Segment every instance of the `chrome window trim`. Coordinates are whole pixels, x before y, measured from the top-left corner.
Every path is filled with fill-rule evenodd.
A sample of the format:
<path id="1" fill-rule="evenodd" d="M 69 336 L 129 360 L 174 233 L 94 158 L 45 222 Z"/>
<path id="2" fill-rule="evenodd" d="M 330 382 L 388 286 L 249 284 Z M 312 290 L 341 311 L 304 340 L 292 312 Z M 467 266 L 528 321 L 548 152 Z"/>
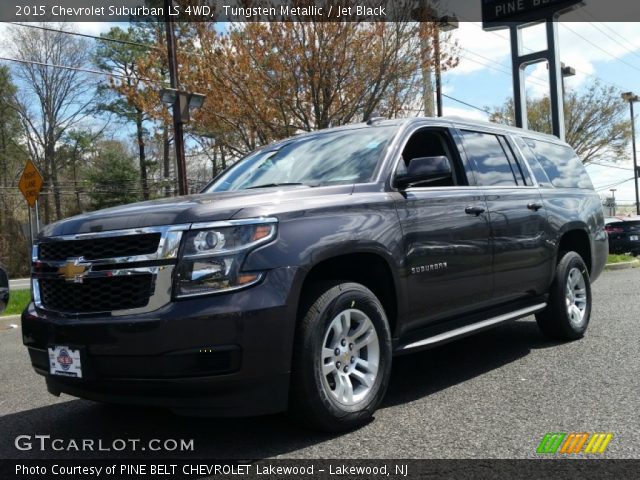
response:
<path id="1" fill-rule="evenodd" d="M 517 140 L 515 134 L 509 134 L 508 139 L 511 147 L 516 149 L 519 155 L 520 156 L 516 155 L 516 161 L 523 163 L 526 167 L 533 184 L 532 186 L 537 188 L 541 188 L 537 179 L 534 174 L 534 173 L 529 164 L 529 160 L 520 147 Z M 522 140 L 522 137 L 519 138 Z"/>

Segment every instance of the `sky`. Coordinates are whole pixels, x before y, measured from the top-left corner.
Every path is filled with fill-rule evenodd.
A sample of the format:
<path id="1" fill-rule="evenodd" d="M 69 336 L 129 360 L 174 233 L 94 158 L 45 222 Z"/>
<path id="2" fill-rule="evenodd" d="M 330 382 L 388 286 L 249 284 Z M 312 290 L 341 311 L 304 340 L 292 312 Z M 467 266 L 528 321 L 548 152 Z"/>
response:
<path id="1" fill-rule="evenodd" d="M 579 88 L 596 78 L 607 85 L 612 85 L 623 91 L 633 91 L 640 94 L 640 23 L 626 23 L 575 22 L 559 23 L 559 45 L 561 61 L 576 69 L 576 76 L 565 79 L 567 88 Z M 443 92 L 450 96 L 482 108 L 498 105 L 512 95 L 511 56 L 508 30 L 484 32 L 480 22 L 461 22 L 459 29 L 453 33 L 460 43 L 462 57 L 459 67 L 443 74 Z M 615 164 L 616 168 L 591 165 L 587 167 L 596 188 L 610 196 L 609 186 L 633 177 L 630 147 L 626 158 L 618 159 Z M 544 63 L 527 69 L 526 83 L 528 95 L 539 96 L 548 92 L 548 72 Z M 487 119 L 486 113 L 444 98 L 444 115 L 456 115 L 479 119 Z M 536 26 L 523 36 L 525 52 L 546 49 L 546 38 L 543 28 Z M 633 181 L 628 181 L 617 186 L 616 198 L 623 203 L 633 203 L 635 196 Z M 639 103 L 635 112 L 640 111 Z"/>
<path id="2" fill-rule="evenodd" d="M 571 12 L 571 22 L 558 22 L 560 58 L 562 62 L 575 68 L 576 75 L 565 80 L 567 88 L 580 88 L 596 78 L 606 85 L 612 85 L 623 91 L 633 91 L 640 94 L 640 23 L 594 22 L 586 8 Z M 443 73 L 444 115 L 486 120 L 488 115 L 482 110 L 500 105 L 512 95 L 511 64 L 508 30 L 484 31 L 480 22 L 461 21 L 458 29 L 452 32 L 452 37 L 459 42 L 461 57 L 459 67 Z M 602 193 L 610 194 L 609 189 L 612 185 L 629 179 L 633 176 L 631 156 L 631 147 L 626 158 L 616 159 L 615 168 L 591 164 L 587 167 L 596 188 Z M 548 72 L 544 63 L 526 69 L 527 95 L 539 97 L 548 91 Z M 523 36 L 524 52 L 537 51 L 546 48 L 544 29 L 540 24 L 525 30 Z M 108 30 L 113 24 L 94 22 L 79 22 L 69 25 L 70 29 L 83 33 L 97 35 Z M 633 203 L 635 196 L 632 180 L 615 186 L 617 199 L 623 203 Z M 0 56 L 10 56 L 3 41 L 5 25 L 0 23 Z M 453 98 L 474 106 L 474 108 L 454 100 Z M 636 110 L 640 113 L 640 103 Z"/>

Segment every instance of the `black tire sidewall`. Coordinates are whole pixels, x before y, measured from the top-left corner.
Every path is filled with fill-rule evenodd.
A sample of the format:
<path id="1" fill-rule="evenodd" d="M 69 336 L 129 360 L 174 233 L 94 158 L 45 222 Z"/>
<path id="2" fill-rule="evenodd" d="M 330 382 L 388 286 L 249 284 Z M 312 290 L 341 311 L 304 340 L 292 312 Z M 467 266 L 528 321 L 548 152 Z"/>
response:
<path id="1" fill-rule="evenodd" d="M 371 416 L 381 401 L 387 389 L 391 366 L 391 337 L 385 312 L 378 300 L 368 289 L 361 285 L 353 283 L 342 283 L 325 292 L 311 308 L 309 314 L 314 316 L 304 333 L 304 349 L 302 357 L 304 377 L 310 380 L 307 386 L 311 394 L 309 400 L 314 410 L 321 416 L 327 416 L 326 421 L 334 420 L 342 424 L 360 423 L 365 419 Z M 375 384 L 366 399 L 352 406 L 346 406 L 337 402 L 325 389 L 321 372 L 318 365 L 326 332 L 333 319 L 341 312 L 349 309 L 360 310 L 369 317 L 378 335 L 380 358 Z M 313 308 L 319 308 L 314 313 Z"/>
<path id="2" fill-rule="evenodd" d="M 558 265 L 556 282 L 553 301 L 554 310 L 559 322 L 559 327 L 567 337 L 574 338 L 581 338 L 587 330 L 589 323 L 592 304 L 592 297 L 591 288 L 588 270 L 583 260 L 580 255 L 574 252 L 567 252 L 561 259 Z M 566 294 L 565 290 L 569 274 L 573 268 L 577 268 L 581 273 L 585 281 L 585 286 L 587 297 L 587 303 L 584 315 L 584 320 L 581 326 L 577 327 L 571 323 L 570 319 L 566 310 Z"/>

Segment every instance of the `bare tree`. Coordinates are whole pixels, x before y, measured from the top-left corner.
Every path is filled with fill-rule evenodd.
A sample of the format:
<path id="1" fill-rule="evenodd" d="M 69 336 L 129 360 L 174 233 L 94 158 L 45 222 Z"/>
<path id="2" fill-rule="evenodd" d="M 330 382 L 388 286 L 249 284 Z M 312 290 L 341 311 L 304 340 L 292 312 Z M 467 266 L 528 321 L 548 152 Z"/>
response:
<path id="1" fill-rule="evenodd" d="M 88 74 L 76 69 L 86 67 L 90 62 L 90 48 L 86 41 L 68 34 L 54 31 L 14 26 L 9 32 L 10 48 L 14 57 L 21 62 L 14 68 L 19 87 L 15 103 L 27 135 L 27 145 L 31 156 L 43 173 L 46 187 L 53 193 L 56 219 L 62 218 L 61 196 L 59 182 L 59 167 L 56 155 L 56 150 L 58 143 L 67 130 L 78 124 L 90 113 L 89 107 L 93 101 L 95 84 Z M 50 198 L 46 195 L 44 201 L 44 219 L 46 224 L 52 220 Z M 55 29 L 62 29 L 60 24 L 40 24 L 40 26 Z"/>

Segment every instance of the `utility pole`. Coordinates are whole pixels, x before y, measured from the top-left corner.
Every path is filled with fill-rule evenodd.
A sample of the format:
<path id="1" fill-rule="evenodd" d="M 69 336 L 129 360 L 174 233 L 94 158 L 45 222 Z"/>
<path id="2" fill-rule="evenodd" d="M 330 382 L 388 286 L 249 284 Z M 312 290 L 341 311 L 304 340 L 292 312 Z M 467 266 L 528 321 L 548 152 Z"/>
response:
<path id="1" fill-rule="evenodd" d="M 442 118 L 443 114 L 442 87 L 442 77 L 441 73 L 442 69 L 441 60 L 440 35 L 440 31 L 450 31 L 458 28 L 459 23 L 456 17 L 452 17 L 444 16 L 437 19 L 437 24 L 434 41 L 435 66 L 436 92 L 437 116 Z"/>
<path id="2" fill-rule="evenodd" d="M 427 22 L 436 16 L 434 9 L 427 0 L 420 0 L 418 8 L 413 11 L 413 18 L 419 22 L 420 34 L 420 57 L 422 64 L 421 70 L 422 76 L 422 83 L 424 116 L 430 117 L 434 116 L 434 88 L 432 78 L 432 70 L 431 43 L 433 39 L 430 30 L 430 26 Z"/>
<path id="3" fill-rule="evenodd" d="M 639 171 L 637 161 L 636 141 L 635 126 L 634 103 L 640 101 L 640 97 L 632 92 L 627 92 L 622 94 L 623 100 L 628 101 L 630 106 L 631 123 L 632 133 L 632 151 L 633 155 L 635 198 L 636 214 L 640 216 L 640 204 L 638 186 Z"/>
<path id="4" fill-rule="evenodd" d="M 183 125 L 180 110 L 179 102 L 173 103 L 173 115 L 174 137 L 176 156 L 178 187 L 179 196 L 188 194 L 188 187 L 186 175 L 186 162 L 184 146 Z M 167 46 L 168 62 L 171 88 L 177 90 L 180 88 L 174 30 L 172 21 L 169 12 L 172 5 L 172 0 L 164 0 L 165 21 L 167 42 Z"/>
<path id="5" fill-rule="evenodd" d="M 428 25 L 424 22 L 420 23 L 421 35 L 421 49 L 422 69 L 423 91 L 423 101 L 424 115 L 428 117 L 434 116 L 434 101 L 433 97 L 434 93 L 434 88 L 432 80 L 432 75 L 430 51 L 430 35 L 428 35 Z"/>
<path id="6" fill-rule="evenodd" d="M 447 16 L 439 17 L 437 11 L 425 0 L 421 0 L 419 8 L 415 10 L 413 16 L 420 24 L 420 42 L 422 66 L 423 92 L 423 101 L 424 115 L 430 117 L 443 115 L 442 96 L 442 88 L 441 71 L 442 73 L 440 31 L 449 31 L 458 28 L 458 21 L 455 17 Z M 434 87 L 432 79 L 433 70 L 435 70 L 435 83 L 436 105 L 434 110 Z M 433 48 L 433 58 L 431 54 L 431 48 Z"/>

